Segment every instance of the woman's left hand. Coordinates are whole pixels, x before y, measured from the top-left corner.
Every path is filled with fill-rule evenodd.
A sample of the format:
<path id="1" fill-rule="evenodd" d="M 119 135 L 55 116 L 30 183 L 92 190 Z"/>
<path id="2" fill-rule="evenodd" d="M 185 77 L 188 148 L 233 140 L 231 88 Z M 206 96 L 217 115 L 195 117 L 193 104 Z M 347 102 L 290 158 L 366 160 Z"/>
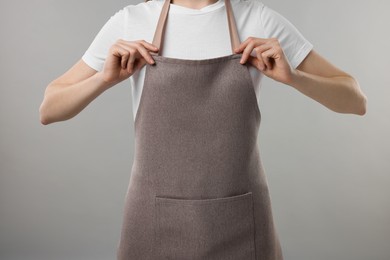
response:
<path id="1" fill-rule="evenodd" d="M 240 63 L 243 64 L 248 61 L 265 75 L 277 81 L 287 84 L 291 81 L 294 71 L 286 57 L 281 46 L 277 38 L 268 38 L 268 39 L 252 37 L 248 37 L 245 41 L 241 43 L 235 51 L 237 53 L 243 53 Z M 254 49 L 256 57 L 250 55 Z"/>

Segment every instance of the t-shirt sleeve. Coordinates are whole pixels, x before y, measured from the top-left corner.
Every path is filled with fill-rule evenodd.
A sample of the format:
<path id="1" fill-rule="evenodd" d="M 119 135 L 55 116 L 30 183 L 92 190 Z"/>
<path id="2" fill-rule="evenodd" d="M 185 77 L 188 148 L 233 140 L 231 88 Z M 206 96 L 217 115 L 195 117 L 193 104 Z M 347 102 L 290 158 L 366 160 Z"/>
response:
<path id="1" fill-rule="evenodd" d="M 97 34 L 90 45 L 82 56 L 82 60 L 88 65 L 95 70 L 100 71 L 103 69 L 104 65 L 108 52 L 110 48 L 118 39 L 123 37 L 124 27 L 124 9 L 121 9 L 111 16 L 107 22 L 103 26 Z"/>
<path id="2" fill-rule="evenodd" d="M 300 64 L 313 48 L 313 44 L 307 40 L 297 28 L 286 18 L 279 13 L 267 6 L 263 4 L 261 10 L 260 21 L 263 27 L 266 38 L 277 38 L 291 66 L 295 69 Z"/>

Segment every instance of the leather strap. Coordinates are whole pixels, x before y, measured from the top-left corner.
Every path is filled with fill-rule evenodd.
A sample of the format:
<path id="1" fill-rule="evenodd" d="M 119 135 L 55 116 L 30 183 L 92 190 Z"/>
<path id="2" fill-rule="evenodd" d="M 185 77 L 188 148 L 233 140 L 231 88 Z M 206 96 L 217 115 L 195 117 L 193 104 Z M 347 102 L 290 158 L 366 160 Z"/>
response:
<path id="1" fill-rule="evenodd" d="M 157 55 L 161 54 L 161 49 L 163 42 L 163 37 L 165 33 L 165 26 L 168 14 L 171 1 L 172 0 L 165 0 L 159 18 L 152 43 L 159 48 Z M 240 45 L 240 42 L 235 21 L 230 0 L 224 0 L 227 13 L 227 18 L 229 27 L 229 31 L 231 43 L 232 52 L 234 55 L 234 49 Z"/>

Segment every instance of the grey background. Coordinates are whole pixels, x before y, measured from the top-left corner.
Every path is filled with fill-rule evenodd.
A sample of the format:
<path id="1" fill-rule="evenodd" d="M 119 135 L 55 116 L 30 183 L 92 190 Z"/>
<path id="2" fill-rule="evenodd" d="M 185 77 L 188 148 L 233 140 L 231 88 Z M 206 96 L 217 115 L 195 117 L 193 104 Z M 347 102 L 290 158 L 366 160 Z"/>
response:
<path id="1" fill-rule="evenodd" d="M 63 259 L 114 259 L 121 225 L 125 194 L 132 164 L 134 137 L 130 87 L 127 80 L 105 92 L 73 119 L 45 126 L 40 124 L 38 110 L 47 84 L 62 74 L 78 61 L 97 33 L 110 16 L 123 7 L 141 1 L 58 1 L 35 0 L 31 1 L 0 1 L 1 46 L 0 51 L 0 171 L 0 259 L 58 260 Z M 390 19 L 387 15 L 390 5 L 389 1 L 335 0 L 322 1 L 302 0 L 295 1 L 267 0 L 264 3 L 284 15 L 313 43 L 316 50 L 334 64 L 357 78 L 368 99 L 367 114 L 363 116 L 335 113 L 290 87 L 266 78 L 262 88 L 261 104 L 262 120 L 259 135 L 261 154 L 269 183 L 275 219 L 286 260 L 381 260 L 390 259 L 390 176 L 390 148 L 389 144 L 390 122 L 389 31 Z"/>

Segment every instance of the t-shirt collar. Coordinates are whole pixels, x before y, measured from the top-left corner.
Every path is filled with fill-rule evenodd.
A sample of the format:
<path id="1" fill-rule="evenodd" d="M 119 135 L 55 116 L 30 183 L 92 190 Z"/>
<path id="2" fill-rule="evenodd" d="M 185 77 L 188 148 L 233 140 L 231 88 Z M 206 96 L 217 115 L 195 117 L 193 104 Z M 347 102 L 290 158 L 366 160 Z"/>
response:
<path id="1" fill-rule="evenodd" d="M 224 0 L 218 0 L 218 1 L 210 5 L 208 5 L 200 9 L 195 9 L 178 5 L 176 4 L 170 4 L 170 11 L 172 11 L 176 13 L 195 14 L 200 14 L 207 13 L 222 7 L 223 5 L 224 7 Z M 163 2 L 166 0 L 158 0 Z"/>

